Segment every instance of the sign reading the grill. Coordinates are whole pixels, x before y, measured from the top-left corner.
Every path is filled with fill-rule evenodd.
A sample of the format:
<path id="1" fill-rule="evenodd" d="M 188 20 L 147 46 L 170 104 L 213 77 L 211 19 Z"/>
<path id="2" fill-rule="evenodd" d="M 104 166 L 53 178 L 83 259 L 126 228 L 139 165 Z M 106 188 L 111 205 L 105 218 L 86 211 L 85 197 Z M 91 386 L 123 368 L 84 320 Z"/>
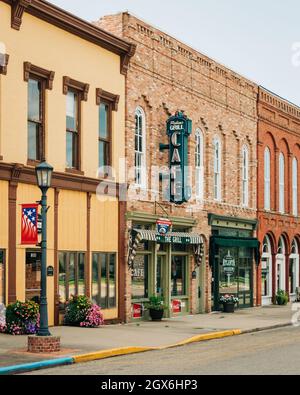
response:
<path id="1" fill-rule="evenodd" d="M 183 113 L 177 112 L 174 116 L 169 118 L 167 122 L 167 133 L 169 137 L 170 145 L 169 144 L 170 152 L 169 156 L 170 176 L 170 201 L 179 205 L 190 200 L 191 194 L 191 189 L 188 185 L 188 138 L 192 131 L 192 121 L 187 118 Z"/>

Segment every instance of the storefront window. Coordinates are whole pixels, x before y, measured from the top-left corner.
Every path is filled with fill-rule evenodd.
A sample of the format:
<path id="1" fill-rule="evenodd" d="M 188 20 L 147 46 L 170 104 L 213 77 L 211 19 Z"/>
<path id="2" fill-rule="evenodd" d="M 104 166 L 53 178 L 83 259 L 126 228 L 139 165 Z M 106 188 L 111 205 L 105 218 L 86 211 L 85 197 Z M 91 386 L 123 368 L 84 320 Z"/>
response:
<path id="1" fill-rule="evenodd" d="M 132 299 L 141 299 L 148 298 L 149 294 L 149 272 L 148 274 L 149 268 L 149 255 L 145 255 L 137 254 L 134 260 L 132 272 Z"/>
<path id="2" fill-rule="evenodd" d="M 59 288 L 60 304 L 63 309 L 65 302 L 69 300 L 72 295 L 85 295 L 85 278 L 84 274 L 85 270 L 85 253 L 77 252 L 59 252 Z"/>
<path id="3" fill-rule="evenodd" d="M 172 258 L 171 271 L 171 296 L 182 296 L 186 295 L 186 257 L 184 256 L 175 256 L 175 254 Z"/>
<path id="4" fill-rule="evenodd" d="M 0 304 L 4 304 L 5 302 L 5 259 L 5 255 L 4 250 L 0 250 Z"/>
<path id="5" fill-rule="evenodd" d="M 116 253 L 93 253 L 92 258 L 92 301 L 100 306 L 104 309 L 115 308 L 116 306 Z"/>
<path id="6" fill-rule="evenodd" d="M 25 300 L 32 300 L 39 303 L 40 299 L 41 277 L 41 252 L 37 250 L 30 251 L 26 250 L 26 263 L 25 268 L 26 272 L 25 293 Z"/>

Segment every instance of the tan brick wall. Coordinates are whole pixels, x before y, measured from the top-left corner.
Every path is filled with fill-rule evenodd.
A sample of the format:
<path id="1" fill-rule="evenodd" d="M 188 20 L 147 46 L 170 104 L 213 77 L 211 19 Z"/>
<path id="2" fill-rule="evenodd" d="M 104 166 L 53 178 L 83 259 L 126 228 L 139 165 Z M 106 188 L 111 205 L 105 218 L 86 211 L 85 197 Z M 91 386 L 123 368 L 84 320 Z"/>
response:
<path id="1" fill-rule="evenodd" d="M 203 234 L 208 241 L 211 232 L 207 216 L 209 212 L 221 215 L 252 219 L 256 219 L 256 206 L 257 200 L 256 189 L 257 157 L 256 153 L 257 137 L 257 98 L 258 88 L 255 84 L 144 22 L 126 13 L 103 18 L 96 24 L 136 44 L 138 49 L 131 61 L 127 77 L 126 130 L 126 155 L 129 166 L 134 166 L 134 150 L 135 112 L 136 106 L 141 106 L 145 112 L 147 128 L 147 166 L 155 165 L 168 166 L 168 152 L 159 152 L 159 143 L 168 143 L 166 132 L 166 119 L 178 110 L 184 110 L 185 114 L 193 121 L 193 133 L 189 140 L 189 163 L 195 169 L 195 129 L 200 128 L 204 134 L 204 163 L 205 167 L 204 188 L 204 202 L 199 211 L 191 213 L 187 210 L 192 202 L 179 206 L 163 203 L 163 206 L 170 216 L 187 217 L 195 217 L 198 221 L 198 226 L 193 230 Z M 213 140 L 216 135 L 220 138 L 222 145 L 222 202 L 215 202 L 213 196 Z M 243 145 L 248 145 L 250 157 L 249 194 L 249 208 L 241 208 L 241 154 Z M 151 202 L 149 193 L 138 201 L 128 202 L 128 211 L 140 211 L 155 214 L 155 204 Z M 207 309 L 210 310 L 210 272 L 207 259 L 206 281 Z M 129 288 L 126 298 L 131 297 Z M 190 310 L 194 311 L 194 300 Z M 195 292 L 194 286 L 190 288 Z M 160 214 L 165 214 L 161 209 Z"/>

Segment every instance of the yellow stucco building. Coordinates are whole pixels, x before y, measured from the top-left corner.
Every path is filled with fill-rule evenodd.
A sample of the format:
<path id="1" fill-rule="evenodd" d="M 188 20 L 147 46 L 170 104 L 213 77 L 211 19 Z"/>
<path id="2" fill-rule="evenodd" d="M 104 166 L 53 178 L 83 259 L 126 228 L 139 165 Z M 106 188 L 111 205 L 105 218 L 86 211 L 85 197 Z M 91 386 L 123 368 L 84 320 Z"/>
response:
<path id="1" fill-rule="evenodd" d="M 48 193 L 49 208 L 48 215 L 48 266 L 53 266 L 55 275 L 47 277 L 49 320 L 50 325 L 58 324 L 61 320 L 65 303 L 71 294 L 86 294 L 103 307 L 105 319 L 122 318 L 123 310 L 122 285 L 119 281 L 125 268 L 124 256 L 118 251 L 124 251 L 123 244 L 125 204 L 119 201 L 118 192 L 125 181 L 119 173 L 119 160 L 125 157 L 125 76 L 129 60 L 134 53 L 134 46 L 42 0 L 0 0 L 0 246 L 0 303 L 7 304 L 16 300 L 38 298 L 40 285 L 40 250 L 37 246 L 21 246 L 21 204 L 34 203 L 40 199 L 40 191 L 36 185 L 35 174 L 35 165 L 45 159 L 54 167 L 52 186 Z M 104 189 L 101 196 L 96 195 L 96 189 L 103 178 L 115 188 Z M 102 167 L 111 166 L 114 172 Z"/>

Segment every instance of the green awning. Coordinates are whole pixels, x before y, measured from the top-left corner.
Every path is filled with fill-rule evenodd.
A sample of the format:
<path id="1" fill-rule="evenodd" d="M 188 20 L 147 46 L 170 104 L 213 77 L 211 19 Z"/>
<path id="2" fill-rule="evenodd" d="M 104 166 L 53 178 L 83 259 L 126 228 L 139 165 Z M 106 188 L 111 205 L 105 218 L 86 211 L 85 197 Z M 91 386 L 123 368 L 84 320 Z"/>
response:
<path id="1" fill-rule="evenodd" d="M 258 239 L 254 238 L 240 238 L 220 236 L 215 236 L 211 237 L 211 242 L 221 247 L 242 247 L 255 248 L 259 248 L 260 243 L 259 243 Z"/>
<path id="2" fill-rule="evenodd" d="M 211 236 L 210 241 L 210 264 L 212 267 L 214 260 L 216 247 L 242 247 L 249 248 L 253 249 L 255 259 L 257 266 L 260 261 L 260 243 L 257 238 L 249 238 L 221 236 Z"/>

